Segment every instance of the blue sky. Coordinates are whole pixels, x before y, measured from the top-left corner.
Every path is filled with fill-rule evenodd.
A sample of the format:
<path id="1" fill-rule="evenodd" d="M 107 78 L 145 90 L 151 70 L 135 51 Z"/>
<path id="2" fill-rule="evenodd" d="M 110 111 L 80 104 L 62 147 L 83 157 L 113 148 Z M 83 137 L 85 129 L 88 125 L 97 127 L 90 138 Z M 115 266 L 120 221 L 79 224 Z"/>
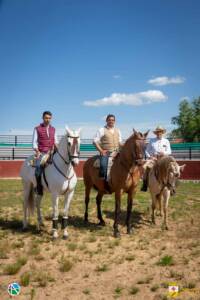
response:
<path id="1" fill-rule="evenodd" d="M 199 96 L 200 61 L 199 57 L 200 49 L 200 1 L 196 0 L 151 0 L 61 0 L 57 1 L 47 0 L 0 0 L 0 133 L 29 133 L 41 121 L 41 115 L 44 110 L 51 110 L 53 114 L 53 123 L 58 131 L 64 128 L 65 123 L 74 128 L 83 127 L 83 137 L 91 137 L 99 126 L 104 125 L 104 117 L 109 113 L 115 113 L 117 120 L 117 124 L 121 129 L 124 136 L 128 135 L 133 127 L 139 130 L 151 129 L 160 124 L 171 130 L 171 117 L 177 115 L 180 99 L 184 97 L 193 98 Z"/>

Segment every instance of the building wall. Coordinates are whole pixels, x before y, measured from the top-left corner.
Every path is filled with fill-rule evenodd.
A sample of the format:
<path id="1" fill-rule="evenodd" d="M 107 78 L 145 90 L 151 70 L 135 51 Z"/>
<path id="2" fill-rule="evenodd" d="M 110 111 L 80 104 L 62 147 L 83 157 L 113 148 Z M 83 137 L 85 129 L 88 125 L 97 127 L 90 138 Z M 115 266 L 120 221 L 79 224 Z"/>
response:
<path id="1" fill-rule="evenodd" d="M 22 165 L 23 161 L 21 160 L 6 160 L 4 161 L 0 161 L 0 178 L 15 178 L 19 177 L 20 169 Z M 191 160 L 189 161 L 178 161 L 179 165 L 186 164 L 186 166 L 182 175 L 181 179 L 190 180 L 200 180 L 200 160 L 196 160 L 196 161 Z M 76 172 L 76 173 L 79 178 L 82 177 L 82 173 L 84 162 L 85 161 L 80 161 L 79 165 L 75 168 Z"/>

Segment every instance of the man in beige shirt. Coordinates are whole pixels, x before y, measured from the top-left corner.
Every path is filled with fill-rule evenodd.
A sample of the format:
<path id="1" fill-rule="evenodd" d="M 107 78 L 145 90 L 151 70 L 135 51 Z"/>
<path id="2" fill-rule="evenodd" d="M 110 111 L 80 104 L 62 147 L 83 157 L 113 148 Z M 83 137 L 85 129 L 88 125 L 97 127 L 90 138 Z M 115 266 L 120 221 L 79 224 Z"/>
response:
<path id="1" fill-rule="evenodd" d="M 120 130 L 119 129 L 115 127 L 115 116 L 111 114 L 109 114 L 106 118 L 106 125 L 98 130 L 94 138 L 93 143 L 96 147 L 97 149 L 100 153 L 100 177 L 106 179 L 107 179 L 107 173 L 108 159 L 110 154 L 115 151 L 118 151 L 122 143 L 122 139 Z"/>

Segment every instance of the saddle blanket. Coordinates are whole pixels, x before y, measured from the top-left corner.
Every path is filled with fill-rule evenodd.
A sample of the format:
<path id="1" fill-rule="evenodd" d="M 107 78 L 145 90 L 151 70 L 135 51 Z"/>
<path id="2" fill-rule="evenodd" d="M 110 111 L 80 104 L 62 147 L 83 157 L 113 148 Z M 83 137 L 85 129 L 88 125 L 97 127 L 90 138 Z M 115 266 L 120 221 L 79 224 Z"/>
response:
<path id="1" fill-rule="evenodd" d="M 38 158 L 35 157 L 37 156 L 33 155 L 31 155 L 28 159 L 28 164 L 33 167 L 36 167 L 37 163 L 37 161 L 39 158 L 40 161 L 40 165 L 42 166 L 46 164 L 49 158 L 49 154 L 48 153 L 46 154 L 40 154 L 42 155 Z"/>

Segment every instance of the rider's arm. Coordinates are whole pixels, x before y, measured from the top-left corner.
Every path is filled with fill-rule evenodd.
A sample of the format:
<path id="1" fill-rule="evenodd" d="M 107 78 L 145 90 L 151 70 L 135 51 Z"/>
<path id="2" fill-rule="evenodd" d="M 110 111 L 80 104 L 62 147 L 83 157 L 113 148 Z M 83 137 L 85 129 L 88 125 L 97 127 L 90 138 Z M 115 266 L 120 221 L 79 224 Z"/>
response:
<path id="1" fill-rule="evenodd" d="M 152 144 L 151 140 L 150 140 L 146 147 L 145 152 L 147 158 L 153 157 L 155 154 L 155 152 L 152 146 Z"/>
<path id="2" fill-rule="evenodd" d="M 32 140 L 32 146 L 34 151 L 35 151 L 37 156 L 39 156 L 40 152 L 38 148 L 38 136 L 36 128 L 34 128 Z"/>
<path id="3" fill-rule="evenodd" d="M 118 128 L 119 138 L 119 142 L 121 148 L 123 146 L 123 142 L 121 132 Z"/>
<path id="4" fill-rule="evenodd" d="M 97 149 L 100 153 L 101 155 L 105 155 L 107 151 L 102 149 L 101 145 L 100 147 L 100 142 L 102 135 L 103 137 L 104 132 L 102 128 L 98 130 L 93 140 L 93 143 Z"/>
<path id="5" fill-rule="evenodd" d="M 58 147 L 58 139 L 57 134 L 55 129 L 54 141 L 54 145 L 57 150 Z"/>
<path id="6" fill-rule="evenodd" d="M 166 148 L 165 155 L 171 155 L 172 151 L 171 152 L 171 148 L 169 140 L 166 140 L 166 145 L 167 147 Z"/>

